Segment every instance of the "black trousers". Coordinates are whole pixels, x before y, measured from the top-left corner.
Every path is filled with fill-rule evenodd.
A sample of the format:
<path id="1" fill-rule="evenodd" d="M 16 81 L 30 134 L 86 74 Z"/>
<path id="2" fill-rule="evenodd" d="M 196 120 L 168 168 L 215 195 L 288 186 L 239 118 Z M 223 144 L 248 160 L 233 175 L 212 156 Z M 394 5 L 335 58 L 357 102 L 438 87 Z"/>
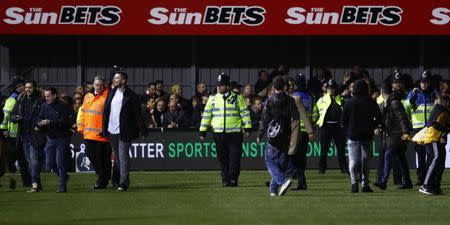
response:
<path id="1" fill-rule="evenodd" d="M 301 140 L 300 140 L 296 154 L 292 157 L 294 166 L 295 166 L 295 175 L 297 178 L 299 187 L 300 186 L 306 186 L 307 184 L 306 180 L 305 173 L 307 162 L 307 156 L 306 156 L 308 149 L 309 145 L 308 144 L 309 140 L 308 133 L 306 132 L 301 132 Z"/>
<path id="2" fill-rule="evenodd" d="M 445 144 L 437 142 L 433 142 L 425 145 L 427 158 L 427 167 L 428 165 L 426 177 L 424 181 L 424 185 L 425 185 L 434 192 L 438 193 L 441 189 L 441 185 L 442 175 L 445 169 L 445 165 L 446 153 Z"/>
<path id="3" fill-rule="evenodd" d="M 321 153 L 319 163 L 319 170 L 324 172 L 327 168 L 327 162 L 328 154 L 331 142 L 333 139 L 337 149 L 337 153 L 340 170 L 344 172 L 348 171 L 348 167 L 345 156 L 345 147 L 346 145 L 345 140 L 346 140 L 343 128 L 338 124 L 328 124 L 324 123 L 324 125 L 320 129 L 320 134 Z"/>
<path id="4" fill-rule="evenodd" d="M 233 133 L 214 133 L 213 136 L 216 145 L 217 157 L 220 163 L 221 169 L 221 177 L 223 183 L 237 183 L 239 178 L 240 170 L 241 157 L 243 152 L 242 150 L 243 134 L 239 132 Z"/>
<path id="5" fill-rule="evenodd" d="M 111 157 L 112 151 L 109 142 L 104 142 L 92 140 L 85 140 L 86 150 L 85 148 L 86 153 L 94 168 L 95 172 L 97 176 L 97 180 L 96 184 L 100 186 L 106 186 L 111 178 Z"/>
<path id="6" fill-rule="evenodd" d="M 32 181 L 31 180 L 31 176 L 28 163 L 25 157 L 22 144 L 16 145 L 16 139 L 14 138 L 7 138 L 4 147 L 3 152 L 6 158 L 5 157 L 6 163 L 6 171 L 14 173 L 16 169 L 14 165 L 15 161 L 18 161 L 21 177 L 23 185 L 28 187 L 31 186 Z"/>

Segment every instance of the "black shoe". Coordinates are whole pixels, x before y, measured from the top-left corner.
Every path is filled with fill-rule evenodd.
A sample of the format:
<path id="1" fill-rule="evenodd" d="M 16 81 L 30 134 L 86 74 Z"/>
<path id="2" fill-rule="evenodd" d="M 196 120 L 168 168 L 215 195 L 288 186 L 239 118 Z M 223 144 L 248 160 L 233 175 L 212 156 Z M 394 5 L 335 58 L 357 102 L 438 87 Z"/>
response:
<path id="1" fill-rule="evenodd" d="M 15 179 L 14 178 L 10 178 L 9 187 L 10 189 L 14 190 L 16 188 L 16 184 L 17 184 Z"/>
<path id="2" fill-rule="evenodd" d="M 356 183 L 354 184 L 352 184 L 351 192 L 354 193 L 358 193 L 359 191 L 358 184 Z"/>
<path id="3" fill-rule="evenodd" d="M 303 190 L 307 190 L 307 186 L 302 184 L 303 185 L 298 185 L 294 188 L 290 189 L 292 190 L 297 191 Z"/>
<path id="4" fill-rule="evenodd" d="M 233 187 L 237 187 L 238 185 L 238 181 L 236 180 L 231 179 L 230 182 L 230 186 Z"/>
<path id="5" fill-rule="evenodd" d="M 319 174 L 325 174 L 325 170 L 321 169 L 320 171 L 319 169 Z"/>
<path id="6" fill-rule="evenodd" d="M 386 190 L 387 186 L 387 184 L 382 182 L 378 182 L 380 183 L 374 183 L 374 187 L 375 186 L 382 190 Z"/>
<path id="7" fill-rule="evenodd" d="M 413 187 L 412 183 L 405 183 L 407 184 L 403 184 L 398 187 L 398 189 L 412 189 Z"/>
<path id="8" fill-rule="evenodd" d="M 364 186 L 363 188 L 362 186 L 362 192 L 371 193 L 374 191 L 368 186 Z"/>
<path id="9" fill-rule="evenodd" d="M 94 184 L 92 188 L 95 190 L 100 189 L 106 189 L 107 185 L 103 185 L 95 184 L 95 186 Z"/>
<path id="10" fill-rule="evenodd" d="M 265 184 L 266 187 L 270 187 L 270 181 L 266 181 Z"/>
<path id="11" fill-rule="evenodd" d="M 223 183 L 223 187 L 237 187 L 238 185 L 238 183 L 236 182 L 230 182 L 228 183 Z"/>

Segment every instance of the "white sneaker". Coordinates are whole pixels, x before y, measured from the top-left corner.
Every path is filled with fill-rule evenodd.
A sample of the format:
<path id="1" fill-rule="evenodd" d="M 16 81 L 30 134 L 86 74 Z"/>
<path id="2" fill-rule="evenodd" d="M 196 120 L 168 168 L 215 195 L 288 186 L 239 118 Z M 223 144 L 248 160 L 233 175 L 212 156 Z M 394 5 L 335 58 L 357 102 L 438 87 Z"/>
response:
<path id="1" fill-rule="evenodd" d="M 430 191 L 428 191 L 430 190 L 422 186 L 419 190 L 419 192 L 424 193 L 422 194 L 431 195 L 429 196 L 436 195 Z"/>
<path id="2" fill-rule="evenodd" d="M 270 197 L 274 197 L 278 196 L 277 193 L 270 193 Z"/>
<path id="3" fill-rule="evenodd" d="M 32 193 L 37 192 L 39 192 L 39 190 L 38 183 L 34 183 L 36 182 L 32 183 L 32 188 L 26 192 Z"/>
<path id="4" fill-rule="evenodd" d="M 280 196 L 284 195 L 289 188 L 291 184 L 291 180 L 289 179 L 285 181 L 280 188 L 278 195 Z"/>

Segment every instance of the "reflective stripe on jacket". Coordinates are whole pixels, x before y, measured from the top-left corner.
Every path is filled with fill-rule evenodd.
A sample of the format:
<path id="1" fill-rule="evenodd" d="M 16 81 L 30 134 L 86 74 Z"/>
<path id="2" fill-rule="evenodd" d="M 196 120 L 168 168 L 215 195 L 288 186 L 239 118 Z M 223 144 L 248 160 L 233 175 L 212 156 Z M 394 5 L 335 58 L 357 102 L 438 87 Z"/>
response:
<path id="1" fill-rule="evenodd" d="M 82 105 L 78 113 L 77 120 L 77 130 L 83 133 L 84 139 L 100 141 L 106 142 L 109 139 L 106 137 L 101 137 L 100 135 L 102 131 L 103 123 L 102 125 L 103 119 L 103 110 L 106 99 L 108 95 L 108 90 L 106 87 L 103 92 L 97 95 L 90 93 L 86 94 Z"/>
<path id="2" fill-rule="evenodd" d="M 215 95 L 210 97 L 207 102 L 203 113 L 200 127 L 200 131 L 207 131 L 210 127 L 213 132 L 217 133 L 221 132 L 230 133 L 237 132 L 241 132 L 245 129 L 250 129 L 251 127 L 250 113 L 245 104 L 244 98 L 240 95 L 230 92 L 230 94 L 225 100 L 222 94 L 218 93 Z"/>

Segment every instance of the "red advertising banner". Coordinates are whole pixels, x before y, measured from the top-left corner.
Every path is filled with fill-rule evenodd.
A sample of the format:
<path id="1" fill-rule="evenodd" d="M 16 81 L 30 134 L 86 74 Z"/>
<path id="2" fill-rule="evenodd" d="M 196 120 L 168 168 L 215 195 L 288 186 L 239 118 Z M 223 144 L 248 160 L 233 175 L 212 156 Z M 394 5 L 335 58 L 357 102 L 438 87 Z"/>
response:
<path id="1" fill-rule="evenodd" d="M 33 0 L 26 1 L 8 0 L 0 0 L 0 35 L 25 35 L 29 34 L 44 35 L 450 35 L 450 1 L 434 0 L 414 0 L 406 1 L 378 0 L 338 1 L 334 0 L 314 1 L 272 1 L 212 0 L 204 1 L 194 0 L 162 1 L 140 0 L 127 1 L 97 0 L 67 0 L 63 1 Z"/>

